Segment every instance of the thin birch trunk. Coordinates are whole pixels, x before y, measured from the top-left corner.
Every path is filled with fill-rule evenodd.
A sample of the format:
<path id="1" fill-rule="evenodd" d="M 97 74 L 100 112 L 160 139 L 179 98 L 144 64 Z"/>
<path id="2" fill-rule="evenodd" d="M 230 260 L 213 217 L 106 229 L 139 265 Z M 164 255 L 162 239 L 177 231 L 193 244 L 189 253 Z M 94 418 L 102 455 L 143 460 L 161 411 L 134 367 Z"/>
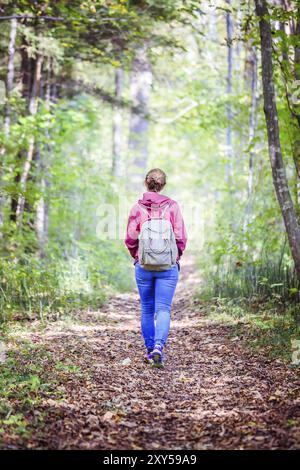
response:
<path id="1" fill-rule="evenodd" d="M 41 75 L 43 58 L 41 55 L 38 55 L 35 61 L 34 74 L 33 78 L 32 91 L 29 103 L 29 113 L 33 116 L 37 115 L 38 105 L 38 101 L 40 90 Z M 28 150 L 26 156 L 22 172 L 19 180 L 21 192 L 24 192 L 28 178 L 31 167 L 34 154 L 35 141 L 35 137 L 31 135 L 29 142 Z M 24 210 L 25 198 L 23 194 L 21 194 L 18 199 L 18 202 L 16 210 L 16 216 L 17 226 L 21 223 Z"/>
<path id="2" fill-rule="evenodd" d="M 242 53 L 242 49 L 241 32 L 242 25 L 243 13 L 241 8 L 238 8 L 237 12 L 236 29 L 235 38 L 236 36 L 236 45 L 235 49 L 236 55 L 235 65 L 236 75 L 237 86 L 238 92 L 242 91 L 243 80 L 242 82 L 241 63 L 242 59 L 241 57 Z"/>
<path id="3" fill-rule="evenodd" d="M 49 216 L 49 204 L 47 198 L 47 192 L 50 186 L 49 175 L 48 176 L 49 168 L 49 159 L 52 153 L 52 147 L 50 143 L 50 135 L 49 130 L 47 127 L 45 132 L 48 142 L 46 146 L 47 150 L 46 154 L 48 157 L 48 161 L 45 161 L 45 157 L 41 158 L 41 155 L 38 163 L 41 176 L 40 183 L 40 187 L 42 195 L 37 204 L 36 211 L 36 219 L 35 224 L 39 248 L 38 253 L 41 259 L 45 256 L 45 248 L 48 238 Z M 50 111 L 50 106 L 52 99 L 52 92 L 53 88 L 51 84 L 53 80 L 53 59 L 49 57 L 48 61 L 44 96 L 41 96 L 44 100 L 47 110 Z"/>
<path id="4" fill-rule="evenodd" d="M 32 84 L 32 79 L 34 63 L 33 59 L 29 58 L 28 53 L 28 49 L 29 45 L 24 35 L 20 49 L 21 59 L 20 67 L 22 86 L 22 97 L 27 104 L 26 109 L 28 113 L 28 109 L 31 92 Z M 11 205 L 10 220 L 16 223 L 16 212 L 18 205 L 18 194 L 11 196 Z M 21 175 L 21 171 L 18 167 L 16 170 L 16 175 L 14 181 L 16 187 L 18 190 Z M 21 165 L 23 158 L 24 151 L 20 151 L 17 157 L 17 166 Z"/>
<path id="5" fill-rule="evenodd" d="M 255 136 L 257 124 L 257 86 L 258 82 L 257 77 L 257 61 L 256 46 L 251 45 L 249 53 L 250 73 L 250 81 L 251 103 L 249 123 L 249 143 L 250 147 L 249 156 L 249 167 L 247 185 L 247 202 L 245 214 L 244 231 L 247 231 L 247 227 L 251 220 L 252 211 L 252 207 L 254 171 L 254 164 L 255 148 L 253 142 Z"/>

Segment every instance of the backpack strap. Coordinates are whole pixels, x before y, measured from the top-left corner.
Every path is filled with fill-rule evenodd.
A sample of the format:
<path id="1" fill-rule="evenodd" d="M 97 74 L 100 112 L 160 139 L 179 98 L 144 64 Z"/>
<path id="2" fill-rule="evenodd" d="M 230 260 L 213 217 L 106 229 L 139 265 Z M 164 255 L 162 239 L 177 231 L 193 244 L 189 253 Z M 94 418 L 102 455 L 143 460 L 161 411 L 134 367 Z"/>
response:
<path id="1" fill-rule="evenodd" d="M 149 221 L 151 218 L 150 214 L 146 208 L 140 204 L 139 205 L 139 206 L 143 212 L 147 215 Z M 163 207 L 163 210 L 161 216 L 158 218 L 163 218 L 167 209 L 171 206 L 170 205 L 169 203 L 166 203 L 165 207 Z M 159 210 L 159 205 L 152 205 L 154 206 L 150 208 L 154 208 Z"/>
<path id="2" fill-rule="evenodd" d="M 171 206 L 170 205 L 168 202 L 165 207 L 164 206 L 163 211 L 161 215 L 161 218 L 163 218 L 167 209 Z"/>
<path id="3" fill-rule="evenodd" d="M 141 209 L 145 214 L 146 216 L 147 214 L 148 220 L 151 220 L 151 217 L 149 213 L 145 207 L 140 204 L 138 204 Z"/>

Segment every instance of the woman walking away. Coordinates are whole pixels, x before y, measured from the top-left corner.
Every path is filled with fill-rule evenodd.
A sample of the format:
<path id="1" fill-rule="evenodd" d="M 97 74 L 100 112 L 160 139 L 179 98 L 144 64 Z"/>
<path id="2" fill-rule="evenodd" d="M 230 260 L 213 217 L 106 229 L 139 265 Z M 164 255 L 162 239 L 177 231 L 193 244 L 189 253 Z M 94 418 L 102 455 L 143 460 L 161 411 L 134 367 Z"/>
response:
<path id="1" fill-rule="evenodd" d="M 129 216 L 125 243 L 131 255 L 135 260 L 135 275 L 141 301 L 141 328 L 147 352 L 146 360 L 155 367 L 163 367 L 163 349 L 166 343 L 170 326 L 170 317 L 172 301 L 178 280 L 179 270 L 179 260 L 185 248 L 187 239 L 183 218 L 177 202 L 160 193 L 166 184 L 166 175 L 161 169 L 153 169 L 147 173 L 145 180 L 146 191 L 143 196 L 132 208 Z"/>

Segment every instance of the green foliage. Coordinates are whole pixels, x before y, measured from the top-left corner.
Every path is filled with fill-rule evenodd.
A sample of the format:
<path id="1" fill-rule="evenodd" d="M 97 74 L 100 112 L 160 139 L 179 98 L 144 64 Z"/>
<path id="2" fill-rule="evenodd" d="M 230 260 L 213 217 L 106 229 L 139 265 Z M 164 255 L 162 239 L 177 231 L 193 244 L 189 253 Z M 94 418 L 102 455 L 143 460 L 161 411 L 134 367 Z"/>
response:
<path id="1" fill-rule="evenodd" d="M 119 244 L 101 242 L 101 249 L 90 245 L 78 246 L 78 251 L 76 257 L 69 257 L 60 260 L 59 251 L 54 249 L 47 259 L 40 259 L 24 255 L 18 261 L 6 259 L 2 259 L 0 263 L 0 317 L 2 321 L 11 319 L 14 312 L 18 312 L 19 316 L 31 319 L 38 317 L 43 321 L 47 319 L 65 314 L 87 306 L 96 308 L 102 305 L 108 292 L 107 287 L 122 289 L 129 289 L 132 285 L 132 280 L 127 273 L 128 259 L 125 252 L 120 252 Z M 57 257 L 53 254 L 57 251 Z"/>
<path id="2" fill-rule="evenodd" d="M 101 204 L 118 205 L 120 195 L 129 198 L 127 169 L 130 163 L 127 149 L 130 96 L 131 68 L 136 49 L 141 44 L 147 44 L 154 78 L 150 102 L 148 167 L 162 166 L 168 174 L 167 194 L 181 202 L 189 233 L 189 247 L 197 253 L 206 296 L 245 299 L 250 302 L 255 298 L 277 302 L 278 307 L 298 300 L 298 288 L 280 214 L 272 185 L 261 96 L 260 73 L 258 69 L 254 136 L 250 136 L 251 104 L 251 65 L 250 48 L 259 44 L 258 28 L 252 5 L 233 1 L 230 8 L 222 2 L 170 1 L 144 0 L 140 1 L 102 0 L 36 3 L 25 1 L 5 3 L 1 15 L 19 14 L 28 18 L 19 19 L 16 44 L 15 77 L 22 77 L 21 50 L 33 61 L 41 54 L 43 58 L 42 85 L 36 115 L 28 111 L 30 98 L 16 81 L 8 101 L 2 100 L 1 111 L 5 115 L 5 105 L 9 104 L 12 117 L 8 136 L 4 129 L 0 130 L 2 215 L 0 302 L 2 320 L 9 319 L 16 313 L 23 317 L 44 319 L 83 307 L 100 305 L 111 289 L 125 290 L 132 287 L 133 275 L 128 276 L 130 261 L 123 244 L 123 233 L 111 241 L 98 234 Z M 295 1 L 287 12 L 279 5 L 270 5 L 274 45 L 274 66 L 283 154 L 295 203 L 297 189 L 292 150 L 297 128 L 286 101 L 293 89 L 293 62 L 284 60 L 284 53 L 291 54 L 298 41 L 297 37 L 277 28 L 275 21 L 296 21 Z M 115 67 L 122 67 L 124 74 L 121 112 L 122 124 L 122 178 L 112 178 L 112 131 L 115 108 L 107 97 L 114 98 Z M 234 22 L 232 92 L 227 94 L 227 72 L 226 12 L 230 12 Z M 0 50 L 5 59 L 0 65 L 1 78 L 6 79 L 7 52 L 10 30 L 9 22 L 4 22 L 0 38 Z M 47 237 L 41 242 L 37 232 L 37 213 L 42 204 L 47 214 Z M 33 138 L 36 150 L 26 185 L 19 181 Z M 21 224 L 12 219 L 12 202 L 25 197 L 26 205 Z M 250 195 L 248 191 L 250 157 L 253 164 L 253 183 Z M 233 149 L 227 149 L 226 140 L 230 128 Z M 197 205 L 197 214 L 188 211 L 190 205 Z M 227 119 L 229 107 L 232 115 L 230 126 Z M 95 90 L 106 92 L 99 95 Z"/>
<path id="3" fill-rule="evenodd" d="M 290 303 L 299 303 L 299 285 L 289 253 L 278 253 L 269 251 L 262 253 L 261 257 L 254 261 L 249 261 L 249 255 L 241 250 L 222 251 L 218 242 L 215 255 L 216 263 L 213 265 L 204 267 L 201 261 L 201 266 L 204 278 L 207 279 L 203 288 L 203 295 L 223 298 L 242 299 L 249 304 L 253 302 L 260 301 L 264 302 L 268 300 L 277 304 L 279 309 Z"/>
<path id="4" fill-rule="evenodd" d="M 97 233 L 97 208 L 106 200 L 113 202 L 117 196 L 111 191 L 110 178 L 110 163 L 104 147 L 99 155 L 101 144 L 99 129 L 103 128 L 103 134 L 108 131 L 98 113 L 98 103 L 85 96 L 80 96 L 72 102 L 61 101 L 60 105 L 52 105 L 50 111 L 42 104 L 36 116 L 21 117 L 11 128 L 11 137 L 9 141 L 4 141 L 7 149 L 6 164 L 16 165 L 12 172 L 6 173 L 1 182 L 7 198 L 20 194 L 15 175 L 20 163 L 16 157 L 20 151 L 28 146 L 29 135 L 34 135 L 39 142 L 40 151 L 48 155 L 47 167 L 42 169 L 37 166 L 33 168 L 31 179 L 22 193 L 33 210 L 24 214 L 22 230 L 9 220 L 10 205 L 6 205 L 4 209 L 6 217 L 2 229 L 2 256 L 0 264 L 0 317 L 2 321 L 12 318 L 14 312 L 23 317 L 30 318 L 39 317 L 44 320 L 88 306 L 97 308 L 105 300 L 109 286 L 113 289 L 129 289 L 132 285 L 132 277 L 128 276 L 128 256 L 121 240 L 101 240 Z M 39 245 L 36 234 L 31 228 L 31 217 L 42 196 L 49 207 L 49 239 L 42 258 L 37 252 Z M 51 165 L 51 185 L 41 188 L 40 181 L 42 177 L 48 174 Z M 17 141 L 19 145 L 10 147 L 12 140 Z M 102 157 L 107 159 L 105 168 Z M 44 134 L 46 126 L 48 134 Z"/>

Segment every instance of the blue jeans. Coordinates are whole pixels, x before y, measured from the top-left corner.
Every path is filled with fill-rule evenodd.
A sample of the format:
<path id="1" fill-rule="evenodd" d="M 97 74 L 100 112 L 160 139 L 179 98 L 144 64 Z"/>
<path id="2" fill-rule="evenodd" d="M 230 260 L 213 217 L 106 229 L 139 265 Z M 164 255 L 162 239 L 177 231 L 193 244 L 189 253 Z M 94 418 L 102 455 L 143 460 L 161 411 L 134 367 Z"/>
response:
<path id="1" fill-rule="evenodd" d="M 170 324 L 171 304 L 178 280 L 179 274 L 177 264 L 169 270 L 160 272 L 156 271 L 148 271 L 142 268 L 137 261 L 135 265 L 135 275 L 141 301 L 141 328 L 146 348 L 152 349 L 157 344 L 164 346 L 167 340 Z M 156 325 L 155 322 L 155 314 L 156 316 Z"/>

